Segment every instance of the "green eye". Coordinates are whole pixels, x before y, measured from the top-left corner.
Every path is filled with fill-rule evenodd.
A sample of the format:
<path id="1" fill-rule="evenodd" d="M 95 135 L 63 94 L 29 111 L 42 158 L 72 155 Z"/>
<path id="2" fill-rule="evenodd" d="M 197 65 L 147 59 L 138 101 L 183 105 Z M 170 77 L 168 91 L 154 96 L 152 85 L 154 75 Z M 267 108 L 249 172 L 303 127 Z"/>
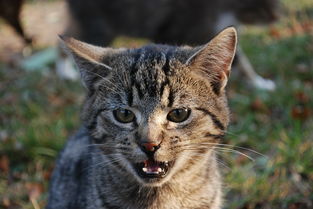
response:
<path id="1" fill-rule="evenodd" d="M 183 122 L 183 121 L 187 120 L 190 114 L 190 110 L 185 108 L 181 108 L 179 109 L 175 109 L 169 112 L 167 116 L 167 119 L 170 121 L 177 123 Z"/>
<path id="2" fill-rule="evenodd" d="M 135 114 L 131 111 L 127 109 L 118 109 L 113 111 L 113 114 L 116 120 L 122 123 L 129 123 L 134 121 L 135 119 Z"/>

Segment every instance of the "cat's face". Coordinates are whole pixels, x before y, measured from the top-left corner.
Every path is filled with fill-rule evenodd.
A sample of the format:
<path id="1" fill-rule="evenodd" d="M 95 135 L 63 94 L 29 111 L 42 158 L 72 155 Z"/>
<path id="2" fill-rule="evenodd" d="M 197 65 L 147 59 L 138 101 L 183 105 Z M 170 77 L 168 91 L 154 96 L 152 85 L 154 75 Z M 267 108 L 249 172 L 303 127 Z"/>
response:
<path id="1" fill-rule="evenodd" d="M 132 50 L 119 50 L 96 48 L 71 39 L 65 40 L 75 59 L 81 71 L 84 82 L 88 89 L 89 94 L 86 100 L 83 111 L 83 119 L 94 139 L 96 145 L 101 151 L 99 155 L 103 155 L 112 162 L 113 169 L 126 177 L 132 177 L 142 184 L 153 186 L 159 186 L 185 170 L 205 159 L 212 147 L 223 134 L 228 122 L 228 111 L 224 91 L 235 50 L 236 36 L 235 30 L 231 28 L 225 30 L 206 46 L 202 48 L 182 48 L 154 45 Z"/>

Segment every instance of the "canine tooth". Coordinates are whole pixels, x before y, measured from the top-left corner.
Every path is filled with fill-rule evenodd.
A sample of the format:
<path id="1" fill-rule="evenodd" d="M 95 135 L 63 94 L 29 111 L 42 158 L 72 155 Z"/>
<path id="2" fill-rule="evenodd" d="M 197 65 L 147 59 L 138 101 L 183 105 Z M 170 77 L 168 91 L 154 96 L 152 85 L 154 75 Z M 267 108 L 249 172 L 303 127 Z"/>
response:
<path id="1" fill-rule="evenodd" d="M 157 171 L 160 172 L 162 172 L 162 168 L 159 167 Z"/>
<path id="2" fill-rule="evenodd" d="M 142 170 L 145 172 L 149 171 L 146 169 L 148 168 L 143 167 Z"/>

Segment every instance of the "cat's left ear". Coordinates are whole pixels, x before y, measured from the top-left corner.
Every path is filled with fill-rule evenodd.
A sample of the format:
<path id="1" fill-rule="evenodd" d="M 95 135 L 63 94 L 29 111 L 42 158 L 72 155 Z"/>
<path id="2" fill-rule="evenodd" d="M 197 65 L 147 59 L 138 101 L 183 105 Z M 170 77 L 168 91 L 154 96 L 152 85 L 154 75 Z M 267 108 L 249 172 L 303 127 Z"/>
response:
<path id="1" fill-rule="evenodd" d="M 107 57 L 116 53 L 118 49 L 107 48 L 99 47 L 79 41 L 73 38 L 68 37 L 60 36 L 61 39 L 65 48 L 72 56 L 80 72 L 82 79 L 83 83 L 87 88 L 89 90 L 94 90 L 97 81 L 107 76 L 111 72 L 112 68 L 104 63 Z"/>
<path id="2" fill-rule="evenodd" d="M 224 89 L 227 83 L 229 75 L 230 75 L 231 65 L 235 55 L 236 50 L 237 38 L 237 33 L 234 27 L 229 27 L 222 31 L 207 44 L 195 53 L 188 59 L 186 63 L 192 70 L 194 72 L 203 77 L 207 78 L 211 85 L 215 93 L 218 94 Z"/>

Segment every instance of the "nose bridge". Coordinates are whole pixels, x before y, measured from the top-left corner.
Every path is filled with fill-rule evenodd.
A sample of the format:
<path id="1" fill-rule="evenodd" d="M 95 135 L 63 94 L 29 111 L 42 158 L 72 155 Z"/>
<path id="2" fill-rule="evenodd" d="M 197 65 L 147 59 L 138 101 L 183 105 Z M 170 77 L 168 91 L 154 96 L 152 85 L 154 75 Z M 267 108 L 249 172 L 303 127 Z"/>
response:
<path id="1" fill-rule="evenodd" d="M 148 122 L 142 127 L 139 139 L 138 140 L 138 144 L 141 150 L 145 153 L 150 157 L 154 155 L 154 154 L 160 147 L 162 140 L 162 132 L 159 127 L 158 124 L 152 122 Z"/>
<path id="2" fill-rule="evenodd" d="M 147 128 L 147 139 L 149 140 L 158 141 L 159 139 L 160 131 L 161 133 L 159 125 L 154 123 L 148 123 Z"/>
<path id="3" fill-rule="evenodd" d="M 156 144 L 156 145 L 160 144 L 161 140 L 162 140 L 161 133 L 161 129 L 160 125 L 153 122 L 147 122 L 142 128 L 140 132 L 140 140 L 139 138 L 140 143 L 149 143 Z"/>

